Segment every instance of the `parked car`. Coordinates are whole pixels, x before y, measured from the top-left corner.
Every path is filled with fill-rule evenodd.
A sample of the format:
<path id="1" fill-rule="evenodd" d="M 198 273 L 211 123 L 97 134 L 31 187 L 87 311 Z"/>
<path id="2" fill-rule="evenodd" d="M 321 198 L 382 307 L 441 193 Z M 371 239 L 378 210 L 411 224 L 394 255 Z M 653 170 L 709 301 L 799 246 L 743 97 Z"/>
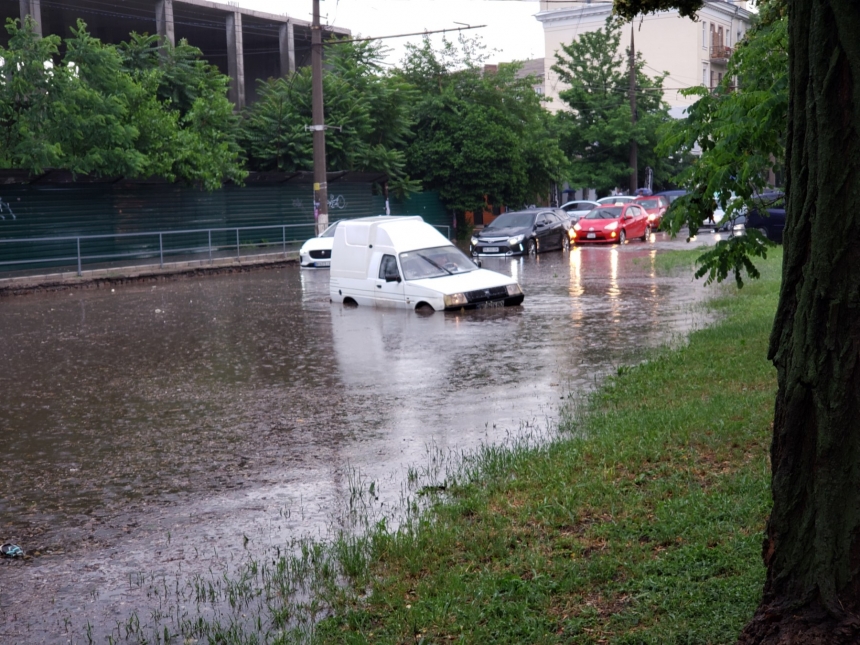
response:
<path id="1" fill-rule="evenodd" d="M 581 200 L 577 201 L 570 201 L 563 204 L 559 207 L 567 213 L 575 224 L 576 221 L 599 205 L 596 201 Z"/>
<path id="2" fill-rule="evenodd" d="M 646 242 L 651 231 L 646 212 L 638 204 L 630 203 L 619 205 L 604 205 L 593 210 L 581 219 L 574 227 L 574 243 L 604 242 L 615 243 L 625 243 L 628 238 L 639 238 Z"/>
<path id="3" fill-rule="evenodd" d="M 371 217 L 345 221 L 336 229 L 333 248 L 330 283 L 330 297 L 333 302 L 407 309 L 455 310 L 496 305 L 512 306 L 522 303 L 524 295 L 517 281 L 509 276 L 481 268 L 435 229 L 418 217 Z"/>
<path id="4" fill-rule="evenodd" d="M 755 199 L 759 206 L 736 216 L 730 220 L 724 221 L 718 230 L 729 232 L 734 236 L 745 234 L 746 230 L 753 228 L 757 230 L 770 240 L 778 243 L 782 243 L 785 224 L 785 202 L 783 193 L 772 192 L 759 195 Z"/>
<path id="5" fill-rule="evenodd" d="M 471 238 L 470 243 L 470 251 L 473 256 L 484 255 L 513 255 L 526 253 L 530 255 L 554 249 L 568 250 L 570 245 L 570 233 L 572 222 L 563 211 L 556 212 L 556 209 L 539 209 L 525 211 L 507 212 L 497 217 L 494 221 Z"/>
<path id="6" fill-rule="evenodd" d="M 659 195 L 652 196 L 640 196 L 633 201 L 646 211 L 649 223 L 652 229 L 656 229 L 660 226 L 663 216 L 668 209 L 670 203 L 667 197 Z"/>
<path id="7" fill-rule="evenodd" d="M 616 205 L 625 204 L 633 201 L 635 198 L 634 196 L 624 195 L 619 195 L 617 196 L 609 196 L 601 198 L 596 200 L 598 205 Z"/>
<path id="8" fill-rule="evenodd" d="M 335 222 L 328 227 L 320 236 L 309 239 L 301 247 L 299 253 L 301 267 L 313 267 L 318 268 L 329 267 L 331 263 L 331 257 L 335 231 L 340 222 Z"/>
<path id="9" fill-rule="evenodd" d="M 670 205 L 676 201 L 680 197 L 686 195 L 688 191 L 678 189 L 680 190 L 670 190 L 659 192 L 654 196 L 659 196 L 666 197 L 668 200 Z"/>

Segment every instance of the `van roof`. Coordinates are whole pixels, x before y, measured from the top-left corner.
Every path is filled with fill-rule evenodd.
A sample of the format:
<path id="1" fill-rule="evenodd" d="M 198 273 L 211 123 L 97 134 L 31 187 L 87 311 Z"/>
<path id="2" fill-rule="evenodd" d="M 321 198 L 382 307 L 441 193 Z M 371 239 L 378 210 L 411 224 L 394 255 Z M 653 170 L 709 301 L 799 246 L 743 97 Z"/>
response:
<path id="1" fill-rule="evenodd" d="M 376 217 L 359 218 L 343 222 L 347 228 L 366 229 L 367 233 L 354 232 L 357 236 L 348 231 L 343 231 L 348 244 L 361 244 L 359 237 L 369 242 L 373 239 L 375 244 L 383 245 L 395 248 L 399 252 L 442 246 L 452 244 L 449 240 L 436 229 L 425 223 L 420 216 L 382 216 Z M 375 229 L 376 233 L 371 238 L 370 229 Z"/>

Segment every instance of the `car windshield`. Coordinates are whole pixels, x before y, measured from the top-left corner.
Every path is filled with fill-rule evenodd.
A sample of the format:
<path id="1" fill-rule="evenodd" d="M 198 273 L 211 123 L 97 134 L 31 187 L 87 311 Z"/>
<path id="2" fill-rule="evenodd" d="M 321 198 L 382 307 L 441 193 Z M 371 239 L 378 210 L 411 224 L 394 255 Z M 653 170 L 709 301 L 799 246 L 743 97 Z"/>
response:
<path id="1" fill-rule="evenodd" d="M 647 209 L 658 208 L 660 207 L 660 201 L 657 199 L 649 199 L 647 200 L 638 200 L 636 203 L 643 207 Z"/>
<path id="2" fill-rule="evenodd" d="M 326 229 L 319 237 L 324 238 L 334 237 L 336 229 L 339 223 L 340 222 L 335 222 Z"/>
<path id="3" fill-rule="evenodd" d="M 597 220 L 604 219 L 612 219 L 620 217 L 622 212 L 622 207 L 604 207 L 595 209 L 586 214 L 583 219 Z"/>
<path id="4" fill-rule="evenodd" d="M 417 280 L 464 273 L 476 270 L 477 266 L 461 251 L 453 246 L 445 246 L 400 253 L 400 259 L 401 266 L 405 280 Z"/>
<path id="5" fill-rule="evenodd" d="M 494 229 L 511 228 L 525 228 L 530 227 L 534 224 L 535 213 L 506 213 L 499 216 L 489 225 L 484 229 L 485 231 Z"/>

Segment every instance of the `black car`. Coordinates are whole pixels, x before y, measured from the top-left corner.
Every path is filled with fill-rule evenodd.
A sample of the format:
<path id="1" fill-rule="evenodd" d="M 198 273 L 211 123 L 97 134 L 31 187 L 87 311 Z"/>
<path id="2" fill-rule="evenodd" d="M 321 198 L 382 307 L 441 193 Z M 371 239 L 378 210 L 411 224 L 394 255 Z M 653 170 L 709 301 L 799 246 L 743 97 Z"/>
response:
<path id="1" fill-rule="evenodd" d="M 720 230 L 729 231 L 734 235 L 739 235 L 750 229 L 756 229 L 766 237 L 771 240 L 778 243 L 782 242 L 785 223 L 785 202 L 783 193 L 774 192 L 770 193 L 764 193 L 755 197 L 755 201 L 758 206 L 726 222 L 721 226 Z"/>
<path id="2" fill-rule="evenodd" d="M 530 255 L 545 251 L 556 249 L 570 250 L 570 231 L 572 223 L 566 213 L 558 209 L 546 208 L 505 213 L 499 216 L 490 224 L 471 238 L 470 249 L 473 256 L 484 255 L 513 255 L 526 253 Z"/>

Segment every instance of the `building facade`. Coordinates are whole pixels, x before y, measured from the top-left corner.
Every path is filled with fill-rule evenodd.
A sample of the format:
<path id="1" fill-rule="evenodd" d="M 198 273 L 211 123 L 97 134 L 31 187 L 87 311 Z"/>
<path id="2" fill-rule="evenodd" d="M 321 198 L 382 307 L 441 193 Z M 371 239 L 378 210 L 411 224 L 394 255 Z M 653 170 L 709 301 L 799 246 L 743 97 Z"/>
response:
<path id="1" fill-rule="evenodd" d="M 83 19 L 92 35 L 107 43 L 117 43 L 127 40 L 131 32 L 157 34 L 174 45 L 181 38 L 202 50 L 204 57 L 231 78 L 230 99 L 239 108 L 257 99 L 256 80 L 284 76 L 297 68 L 310 65 L 311 23 L 285 15 L 270 14 L 239 7 L 238 3 L 224 4 L 203 0 L 69 0 L 56 1 L 37 0 L 0 0 L 0 20 L 33 17 L 40 35 L 55 34 L 64 38 L 69 36 L 78 19 Z M 324 27 L 324 37 L 350 35 L 347 29 Z M 7 46 L 9 36 L 4 29 L 0 29 L 0 44 Z"/>
<path id="2" fill-rule="evenodd" d="M 746 9 L 746 2 L 731 2 L 716 0 L 706 2 L 700 11 L 698 21 L 681 17 L 676 10 L 647 15 L 626 26 L 622 36 L 621 53 L 625 55 L 630 45 L 631 29 L 635 40 L 635 49 L 642 54 L 646 66 L 644 72 L 652 77 L 667 71 L 668 75 L 664 82 L 664 98 L 670 106 L 673 116 L 680 117 L 686 107 L 695 102 L 695 97 L 685 97 L 680 93 L 682 89 L 700 85 L 713 88 L 722 80 L 727 71 L 727 64 L 734 46 L 741 40 L 749 27 L 752 13 Z M 569 44 L 583 33 L 597 30 L 603 27 L 612 10 L 612 2 L 564 2 L 541 0 L 541 11 L 534 17 L 543 24 L 545 43 L 545 91 L 548 98 L 547 108 L 553 111 L 563 109 L 564 105 L 559 99 L 559 92 L 565 89 L 557 74 L 551 69 L 563 44 Z"/>

